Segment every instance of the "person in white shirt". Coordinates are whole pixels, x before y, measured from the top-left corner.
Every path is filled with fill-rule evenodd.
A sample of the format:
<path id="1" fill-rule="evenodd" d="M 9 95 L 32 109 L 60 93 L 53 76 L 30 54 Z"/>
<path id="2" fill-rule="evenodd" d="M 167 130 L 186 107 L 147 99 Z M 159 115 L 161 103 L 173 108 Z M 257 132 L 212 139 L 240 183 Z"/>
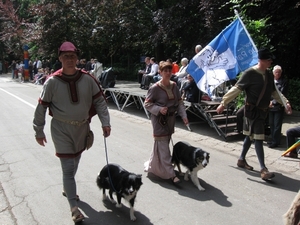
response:
<path id="1" fill-rule="evenodd" d="M 38 70 L 42 68 L 42 63 L 37 57 L 34 63 L 33 62 L 34 75 L 38 73 Z"/>
<path id="2" fill-rule="evenodd" d="M 175 77 L 173 79 L 177 84 L 179 88 L 181 88 L 183 83 L 187 81 L 188 81 L 186 77 L 187 77 L 187 73 L 188 74 L 186 70 L 188 65 L 188 61 L 189 62 L 187 58 L 182 58 L 181 61 L 181 66 L 178 72 L 176 74 L 175 72 Z"/>
<path id="3" fill-rule="evenodd" d="M 42 67 L 42 62 L 39 60 L 37 60 L 37 69 L 41 69 Z"/>
<path id="4" fill-rule="evenodd" d="M 101 63 L 96 59 L 94 59 L 94 66 L 92 71 L 91 72 L 92 75 L 98 80 L 101 75 L 103 71 L 103 67 L 102 63 Z"/>
<path id="5" fill-rule="evenodd" d="M 142 89 L 148 90 L 149 88 L 149 86 L 154 76 L 157 75 L 158 71 L 158 64 L 157 64 L 155 59 L 153 56 L 150 60 L 151 65 L 152 64 L 151 68 L 151 72 L 147 74 L 144 74 L 142 78 L 141 86 L 141 90 Z"/>

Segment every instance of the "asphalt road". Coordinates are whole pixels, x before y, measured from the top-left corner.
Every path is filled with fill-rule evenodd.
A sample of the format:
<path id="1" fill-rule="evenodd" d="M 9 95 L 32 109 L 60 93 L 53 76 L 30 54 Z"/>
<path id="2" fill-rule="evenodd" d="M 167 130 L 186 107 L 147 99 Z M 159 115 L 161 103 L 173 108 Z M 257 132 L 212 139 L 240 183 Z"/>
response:
<path id="1" fill-rule="evenodd" d="M 229 143 L 223 141 L 204 123 L 192 124 L 192 128 L 202 130 L 202 134 L 187 131 L 179 120 L 173 140 L 174 144 L 180 140 L 188 141 L 193 145 L 201 147 L 211 154 L 210 164 L 203 170 L 198 173 L 201 184 L 207 191 L 201 192 L 189 181 L 183 181 L 178 186 L 174 186 L 170 181 L 157 178 L 144 172 L 143 165 L 151 153 L 153 141 L 150 121 L 136 111 L 121 112 L 115 109 L 114 105 L 109 103 L 111 118 L 112 132 L 110 138 L 104 139 L 101 130 L 101 125 L 98 119 L 94 117 L 91 124 L 92 129 L 95 135 L 95 142 L 91 149 L 83 153 L 79 169 L 76 176 L 80 207 L 87 217 L 82 224 L 93 225 L 135 224 L 148 225 L 188 224 L 186 225 L 215 224 L 229 225 L 238 224 L 253 225 L 282 224 L 282 215 L 288 210 L 290 203 L 300 188 L 299 175 L 296 164 L 300 161 L 291 161 L 295 167 L 286 167 L 281 162 L 269 159 L 269 170 L 277 172 L 274 181 L 266 182 L 260 179 L 259 169 L 254 150 L 249 156 L 251 164 L 256 170 L 252 172 L 245 171 L 236 167 L 238 151 L 240 140 Z M 0 125 L 1 129 L 0 138 L 0 225 L 23 225 L 73 224 L 66 199 L 61 195 L 62 187 L 61 170 L 58 158 L 54 154 L 54 149 L 51 139 L 49 124 L 51 118 L 47 116 L 46 132 L 48 143 L 46 147 L 41 147 L 35 142 L 32 121 L 34 110 L 41 88 L 33 84 L 14 82 L 9 78 L 0 76 L 0 98 L 1 114 Z M 131 222 L 129 216 L 129 205 L 123 200 L 124 208 L 117 208 L 109 202 L 102 203 L 101 199 L 102 195 L 96 185 L 96 177 L 101 168 L 106 164 L 106 151 L 108 156 L 108 161 L 117 163 L 129 171 L 142 174 L 143 184 L 138 194 L 135 206 L 137 221 Z"/>

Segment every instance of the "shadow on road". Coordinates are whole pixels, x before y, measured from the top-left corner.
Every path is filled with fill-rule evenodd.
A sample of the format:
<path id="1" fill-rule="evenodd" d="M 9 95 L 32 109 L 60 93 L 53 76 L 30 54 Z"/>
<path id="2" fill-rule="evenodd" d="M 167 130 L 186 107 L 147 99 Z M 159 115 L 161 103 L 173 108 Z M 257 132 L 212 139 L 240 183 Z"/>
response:
<path id="1" fill-rule="evenodd" d="M 181 181 L 180 183 L 175 185 L 170 181 L 172 180 L 164 180 L 159 178 L 154 175 L 149 173 L 147 177 L 148 178 L 154 183 L 158 184 L 159 185 L 164 188 L 172 190 L 177 191 L 179 195 L 203 202 L 204 201 L 213 201 L 219 205 L 225 207 L 231 207 L 232 203 L 228 201 L 228 198 L 221 190 L 198 178 L 200 181 L 201 186 L 202 186 L 207 190 L 203 191 L 199 191 L 196 187 L 192 182 L 191 180 L 187 181 L 184 180 L 183 177 L 180 177 Z"/>
<path id="2" fill-rule="evenodd" d="M 238 168 L 239 167 L 233 167 L 232 165 L 232 168 L 242 171 L 248 175 L 259 179 L 253 179 L 248 177 L 247 180 L 262 184 L 270 187 L 277 188 L 284 190 L 295 192 L 297 193 L 299 190 L 300 185 L 300 181 L 299 180 L 288 177 L 280 173 L 276 172 L 275 173 L 275 177 L 271 180 L 269 180 L 265 181 L 260 178 L 260 171 L 254 171 L 256 170 L 251 171 Z"/>
<path id="3" fill-rule="evenodd" d="M 104 202 L 104 206 L 109 210 L 105 211 L 97 211 L 93 208 L 87 203 L 83 201 L 78 202 L 78 206 L 80 207 L 87 217 L 81 224 L 84 225 L 89 224 L 98 225 L 96 224 L 107 225 L 117 224 L 128 225 L 132 225 L 133 221 L 130 220 L 130 212 L 129 214 L 130 209 L 125 205 L 123 204 L 122 208 L 118 208 L 112 203 L 109 200 Z M 147 217 L 141 213 L 137 211 L 135 211 L 135 215 L 137 219 L 134 223 L 136 225 L 153 225 Z"/>

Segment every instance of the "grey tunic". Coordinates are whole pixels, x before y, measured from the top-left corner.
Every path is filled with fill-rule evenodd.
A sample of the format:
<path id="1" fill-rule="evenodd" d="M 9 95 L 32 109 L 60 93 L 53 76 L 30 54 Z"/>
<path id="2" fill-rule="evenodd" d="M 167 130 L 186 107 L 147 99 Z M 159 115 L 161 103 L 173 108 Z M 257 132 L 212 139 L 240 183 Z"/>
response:
<path id="1" fill-rule="evenodd" d="M 147 110 L 151 113 L 151 120 L 153 128 L 153 134 L 154 138 L 169 136 L 174 133 L 175 117 L 175 111 L 183 118 L 188 118 L 186 113 L 184 104 L 181 98 L 179 90 L 175 82 L 171 82 L 172 85 L 168 88 L 164 87 L 159 81 L 150 88 L 147 94 L 145 102 L 145 106 Z M 160 109 L 163 107 L 168 107 L 168 112 L 172 115 L 166 117 L 167 121 L 167 126 L 161 126 L 160 121 L 161 114 L 160 113 Z"/>
<path id="2" fill-rule="evenodd" d="M 170 139 L 173 132 L 174 134 L 175 118 L 175 111 L 183 118 L 187 118 L 185 107 L 181 98 L 179 90 L 175 82 L 171 82 L 171 86 L 167 87 L 163 86 L 161 82 L 159 81 L 151 87 L 148 91 L 146 99 L 144 104 L 146 108 L 151 114 L 151 120 L 153 128 L 154 144 L 152 153 L 151 153 L 149 161 L 145 163 L 145 170 L 154 174 L 164 179 L 168 179 L 175 176 L 174 168 L 171 162 L 171 155 L 169 145 Z M 164 118 L 166 124 L 164 125 L 160 122 L 161 118 L 160 109 L 163 107 L 168 107 L 169 115 Z"/>
<path id="3" fill-rule="evenodd" d="M 51 122 L 51 134 L 55 147 L 57 157 L 75 157 L 85 150 L 86 146 L 86 139 L 89 129 L 89 112 L 93 104 L 100 120 L 101 120 L 102 126 L 110 126 L 110 118 L 106 102 L 101 90 L 97 83 L 90 75 L 77 71 L 76 75 L 68 76 L 64 75 L 58 72 L 59 75 L 50 77 L 45 83 L 39 99 L 39 103 L 36 108 L 34 116 L 33 125 L 37 138 L 41 138 L 45 137 L 44 131 L 46 110 L 49 106 L 49 111 L 53 118 Z"/>

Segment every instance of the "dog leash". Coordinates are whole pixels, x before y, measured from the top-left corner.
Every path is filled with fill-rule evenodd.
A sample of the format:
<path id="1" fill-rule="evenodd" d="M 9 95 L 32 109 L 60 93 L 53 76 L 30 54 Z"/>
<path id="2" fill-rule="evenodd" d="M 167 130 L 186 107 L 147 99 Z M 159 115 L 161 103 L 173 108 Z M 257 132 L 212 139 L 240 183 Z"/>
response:
<path id="1" fill-rule="evenodd" d="M 113 184 L 109 168 L 108 164 L 109 164 L 108 158 L 108 154 L 106 141 L 106 137 L 104 137 L 105 152 L 106 156 L 106 161 L 108 172 L 109 181 L 111 186 L 114 191 L 114 192 L 119 193 L 121 193 L 121 190 L 119 191 L 116 190 Z"/>

